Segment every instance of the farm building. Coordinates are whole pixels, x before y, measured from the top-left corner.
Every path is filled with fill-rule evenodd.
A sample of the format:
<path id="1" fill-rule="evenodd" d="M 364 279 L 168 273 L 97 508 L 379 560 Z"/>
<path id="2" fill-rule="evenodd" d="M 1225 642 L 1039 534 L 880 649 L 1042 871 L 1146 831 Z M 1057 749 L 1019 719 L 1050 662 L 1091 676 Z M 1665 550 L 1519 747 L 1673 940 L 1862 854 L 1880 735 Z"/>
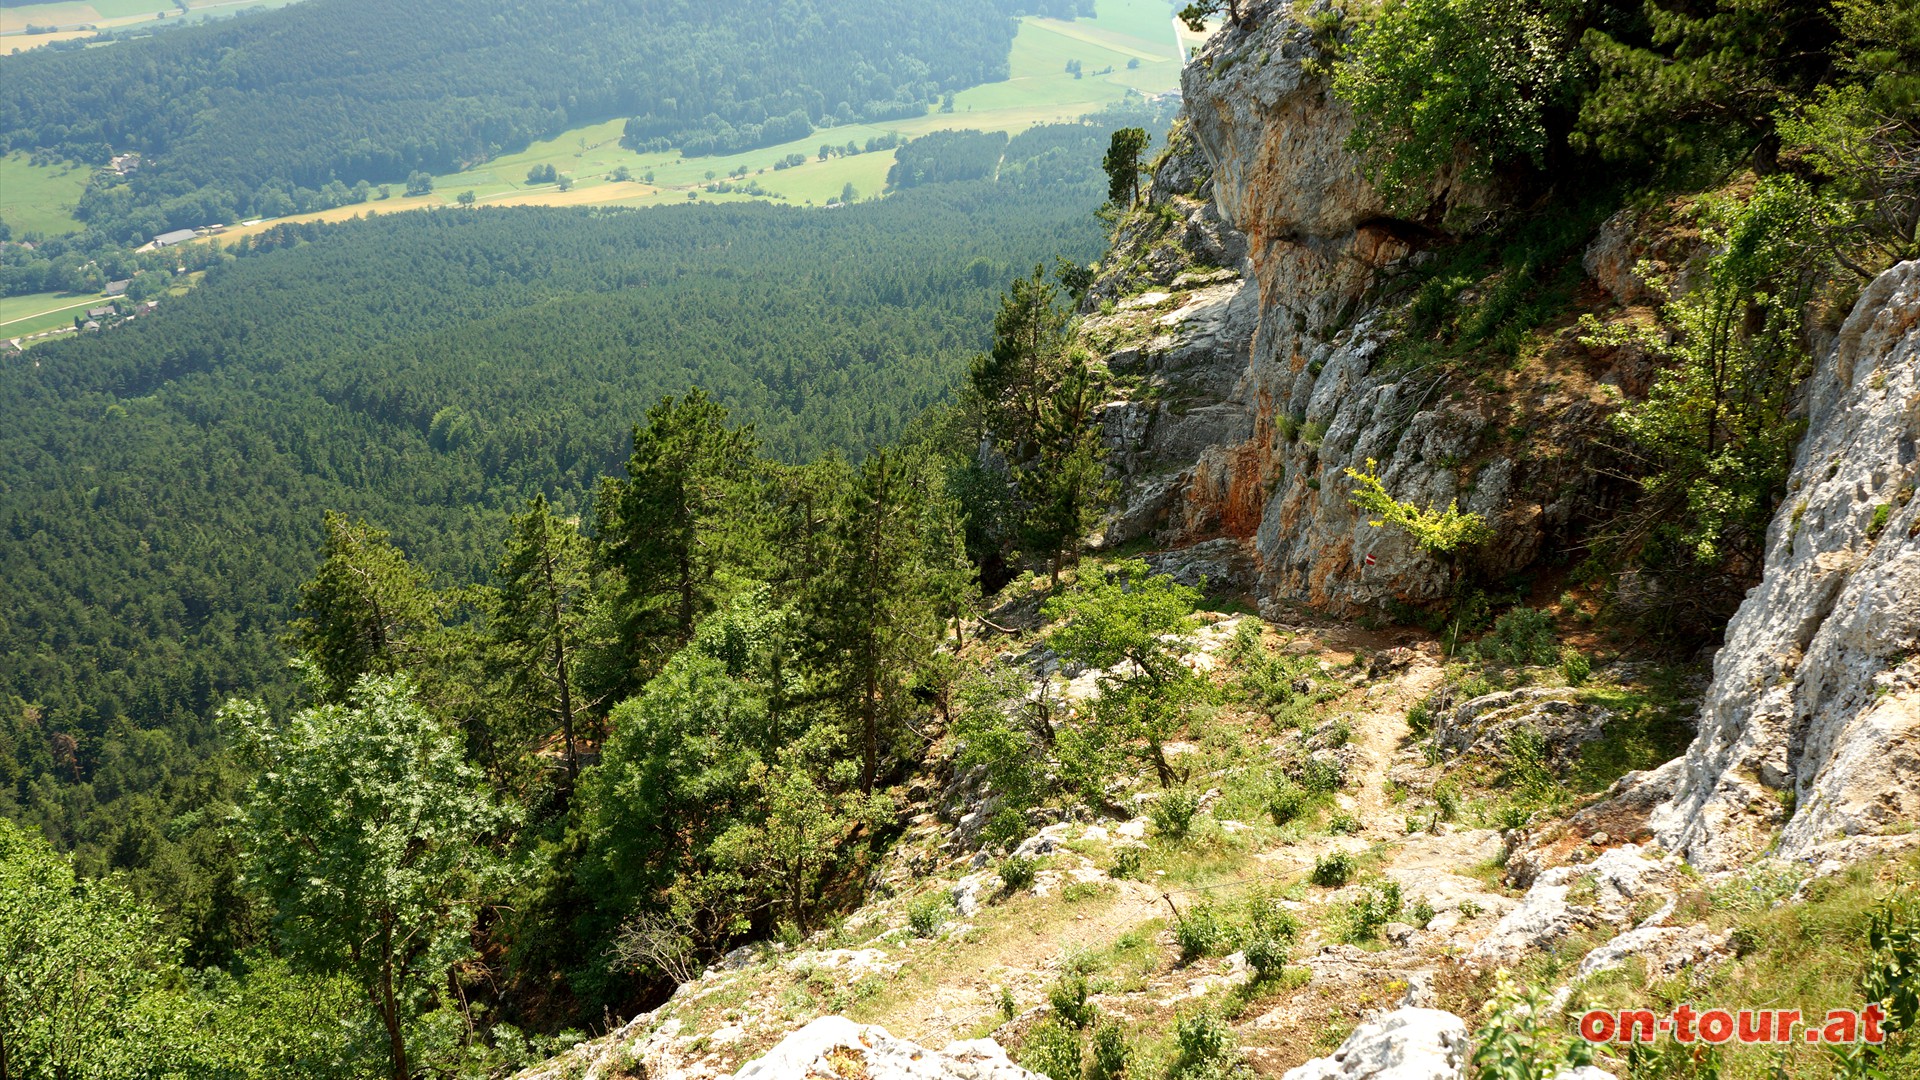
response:
<path id="1" fill-rule="evenodd" d="M 157 235 L 152 240 L 153 245 L 157 247 L 166 247 L 175 245 L 195 238 L 196 234 L 193 229 L 180 229 Z"/>
<path id="2" fill-rule="evenodd" d="M 131 279 L 108 282 L 103 290 L 103 295 L 110 297 L 117 297 L 126 294 L 131 284 Z"/>

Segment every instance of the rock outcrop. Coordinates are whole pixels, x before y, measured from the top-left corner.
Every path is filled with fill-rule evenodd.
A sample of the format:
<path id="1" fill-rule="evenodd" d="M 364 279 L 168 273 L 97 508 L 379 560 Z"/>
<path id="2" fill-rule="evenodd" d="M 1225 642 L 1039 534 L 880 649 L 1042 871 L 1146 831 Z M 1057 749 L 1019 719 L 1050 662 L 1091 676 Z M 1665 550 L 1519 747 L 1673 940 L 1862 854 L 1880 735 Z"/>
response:
<path id="1" fill-rule="evenodd" d="M 1332 1055 L 1309 1061 L 1285 1073 L 1285 1080 L 1459 1080 L 1467 1062 L 1470 1037 L 1465 1022 L 1452 1013 L 1434 1009 L 1409 1007 L 1396 1010 L 1356 1028 Z"/>
<path id="2" fill-rule="evenodd" d="M 1608 404 L 1579 378 L 1551 379 L 1526 402 L 1496 401 L 1456 376 L 1384 363 L 1398 314 L 1371 299 L 1370 290 L 1433 233 L 1403 219 L 1365 179 L 1361 159 L 1346 146 L 1352 116 L 1327 90 L 1312 32 L 1271 0 L 1206 45 L 1182 75 L 1187 117 L 1157 171 L 1148 206 L 1126 224 L 1088 300 L 1087 338 L 1126 385 L 1106 414 L 1105 435 L 1122 488 L 1122 504 L 1104 536 L 1109 545 L 1149 537 L 1171 548 L 1224 539 L 1242 547 L 1247 558 L 1220 560 L 1245 576 L 1239 583 L 1269 606 L 1295 604 L 1345 616 L 1398 604 L 1434 604 L 1448 596 L 1451 569 L 1395 530 L 1376 528 L 1350 504 L 1348 470 L 1376 458 L 1388 489 L 1398 498 L 1445 507 L 1451 500 L 1495 520 L 1499 539 L 1483 553 L 1481 569 L 1493 576 L 1523 567 L 1573 528 L 1576 510 L 1593 502 L 1589 453 Z M 1546 452 L 1511 454 L 1501 444 L 1517 410 L 1552 424 L 1550 437 L 1531 436 Z M 1428 193 L 1426 220 L 1483 197 L 1443 177 Z M 1219 276 L 1213 261 L 1242 255 L 1238 275 Z"/>
<path id="3" fill-rule="evenodd" d="M 1682 886 L 1678 859 L 1669 854 L 1658 861 L 1648 858 L 1633 844 L 1605 851 L 1589 865 L 1556 867 L 1538 875 L 1521 904 L 1503 917 L 1495 928 L 1469 951 L 1469 961 L 1486 968 L 1511 965 L 1531 950 L 1552 947 L 1577 929 L 1605 926 L 1624 929 L 1637 923 L 1640 907 L 1672 899 Z M 1646 925 L 1659 925 L 1659 918 Z"/>
<path id="4" fill-rule="evenodd" d="M 734 1080 L 831 1080 L 858 1075 L 869 1080 L 1043 1080 L 1037 1075 L 1012 1063 L 998 1044 L 989 1038 L 955 1043 L 937 1052 L 893 1036 L 879 1026 L 859 1024 L 838 1015 L 819 1018 L 789 1035 L 761 1057 L 745 1065 L 734 1074 Z"/>
<path id="5" fill-rule="evenodd" d="M 1433 742 L 1450 753 L 1496 757 L 1507 752 L 1517 731 L 1528 728 L 1539 735 L 1545 756 L 1553 765 L 1567 765 L 1578 759 L 1581 746 L 1602 736 L 1613 714 L 1602 706 L 1582 702 L 1579 690 L 1567 687 L 1529 687 L 1485 694 L 1435 716 Z"/>
<path id="6" fill-rule="evenodd" d="M 1730 622 L 1693 743 L 1685 755 L 1642 780 L 1642 784 L 1672 786 L 1672 797 L 1652 811 L 1651 825 L 1660 842 L 1706 870 L 1733 867 L 1774 844 L 1776 855 L 1802 858 L 1837 842 L 1855 851 L 1875 846 L 1876 833 L 1909 828 L 1920 816 L 1920 502 L 1913 498 L 1920 479 L 1920 262 L 1906 262 L 1883 273 L 1866 289 L 1806 387 L 1808 432 L 1798 453 L 1787 496 L 1768 533 L 1764 576 Z"/>

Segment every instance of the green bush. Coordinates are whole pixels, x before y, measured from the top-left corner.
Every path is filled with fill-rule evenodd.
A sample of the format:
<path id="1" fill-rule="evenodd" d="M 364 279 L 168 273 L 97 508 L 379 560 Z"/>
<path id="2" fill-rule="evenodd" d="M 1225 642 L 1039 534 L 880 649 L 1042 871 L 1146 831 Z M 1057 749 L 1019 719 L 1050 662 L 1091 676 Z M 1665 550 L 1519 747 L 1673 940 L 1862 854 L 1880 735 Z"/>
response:
<path id="1" fill-rule="evenodd" d="M 1526 607 L 1517 607 L 1501 615 L 1495 622 L 1492 632 L 1473 646 L 1473 654 L 1485 661 L 1518 665 L 1546 665 L 1555 663 L 1560 656 L 1551 616 L 1543 610 Z"/>
<path id="2" fill-rule="evenodd" d="M 1139 876 L 1142 848 L 1135 846 L 1130 846 L 1117 850 L 1114 854 L 1114 861 L 1108 872 L 1109 877 L 1119 879 L 1134 878 Z"/>
<path id="3" fill-rule="evenodd" d="M 1163 792 L 1148 808 L 1148 817 L 1156 835 L 1172 840 L 1184 839 L 1188 834 L 1199 807 L 1199 795 L 1186 788 L 1172 788 Z"/>
<path id="4" fill-rule="evenodd" d="M 1234 688 L 1238 697 L 1272 714 L 1290 705 L 1310 703 L 1322 695 L 1316 690 L 1300 691 L 1300 685 L 1312 686 L 1314 677 L 1320 674 L 1320 663 L 1316 657 L 1269 653 L 1256 637 L 1249 645 L 1239 648 L 1238 639 L 1231 659 L 1239 674 Z"/>
<path id="5" fill-rule="evenodd" d="M 1311 793 L 1331 793 L 1339 790 L 1341 786 L 1341 770 L 1334 761 L 1308 757 L 1299 764 L 1299 783 Z"/>
<path id="6" fill-rule="evenodd" d="M 1096 1018 L 1096 1010 L 1088 1003 L 1089 985 L 1084 973 L 1074 972 L 1057 981 L 1048 991 L 1048 1000 L 1054 1015 L 1062 1022 L 1077 1030 L 1082 1030 L 1090 1026 Z"/>
<path id="7" fill-rule="evenodd" d="M 1386 192 L 1409 205 L 1418 204 L 1430 182 L 1457 162 L 1462 147 L 1471 151 L 1468 167 L 1474 178 L 1485 178 L 1498 166 L 1518 162 L 1541 163 L 1549 145 L 1548 116 L 1571 105 L 1579 71 L 1572 59 L 1575 35 L 1568 24 L 1575 5 L 1514 0 L 1409 0 L 1382 8 L 1376 18 L 1358 23 L 1334 76 L 1334 91 L 1356 112 L 1350 147 L 1366 155 L 1369 177 Z"/>
<path id="8" fill-rule="evenodd" d="M 984 827 L 982 833 L 982 845 L 988 849 L 1002 849 L 1015 845 L 1027 835 L 1027 821 L 1017 808 L 1007 805 L 1001 805 Z"/>
<path id="9" fill-rule="evenodd" d="M 1430 924 L 1436 913 L 1429 899 L 1423 896 L 1416 899 L 1406 910 L 1408 916 L 1415 926 L 1424 929 Z"/>
<path id="10" fill-rule="evenodd" d="M 1384 925 L 1398 916 L 1404 906 L 1399 884 L 1390 881 L 1381 885 L 1367 887 L 1350 907 L 1342 937 L 1350 944 L 1375 940 Z"/>
<path id="11" fill-rule="evenodd" d="M 908 909 L 908 924 L 916 937 L 931 937 L 947 922 L 953 910 L 952 898 L 945 890 L 937 890 L 923 895 L 910 903 Z"/>
<path id="12" fill-rule="evenodd" d="M 1507 738 L 1502 765 L 1501 783 L 1517 790 L 1518 799 L 1533 806 L 1556 803 L 1566 797 L 1566 790 L 1555 778 L 1548 764 L 1548 750 L 1544 734 L 1532 726 L 1523 724 L 1515 727 Z"/>
<path id="13" fill-rule="evenodd" d="M 1345 746 L 1351 741 L 1353 733 L 1351 723 L 1347 718 L 1342 717 L 1333 722 L 1326 730 L 1324 736 L 1324 742 L 1327 747 L 1336 749 Z"/>
<path id="14" fill-rule="evenodd" d="M 1284 775 L 1278 778 L 1267 796 L 1267 809 L 1270 817 L 1276 827 L 1283 827 L 1304 815 L 1311 806 L 1312 794 L 1299 784 Z"/>
<path id="15" fill-rule="evenodd" d="M 1570 646 L 1561 649 L 1560 670 L 1568 685 L 1577 686 L 1584 684 L 1591 674 L 1591 661 L 1584 654 Z"/>
<path id="16" fill-rule="evenodd" d="M 1001 860 L 998 865 L 998 873 L 1004 885 L 1009 892 L 1018 892 L 1030 888 L 1034 883 L 1037 873 L 1037 860 L 1020 856 L 1010 856 Z"/>
<path id="17" fill-rule="evenodd" d="M 1806 355 L 1803 324 L 1808 288 L 1830 256 L 1826 229 L 1849 212 L 1796 177 L 1780 173 L 1760 179 L 1747 197 L 1709 201 L 1702 232 L 1718 241 L 1702 272 L 1689 271 L 1705 283 L 1664 307 L 1657 335 L 1639 337 L 1657 361 L 1657 376 L 1644 398 L 1627 401 L 1608 420 L 1629 441 L 1648 469 L 1632 525 L 1649 533 L 1640 561 L 1671 583 L 1670 597 L 1705 600 L 1717 586 L 1714 572 L 1765 534 L 1785 481 L 1802 424 L 1789 418 Z M 1670 600 L 1635 613 L 1653 628 L 1671 628 L 1685 607 Z M 1738 602 L 1737 593 L 1715 603 Z M 1604 330 L 1582 341 L 1606 337 Z"/>
<path id="18" fill-rule="evenodd" d="M 1178 1019 L 1175 1031 L 1176 1059 L 1168 1074 L 1174 1080 L 1197 1080 L 1229 1074 L 1235 1058 L 1235 1049 L 1231 1030 L 1221 1018 L 1211 1011 L 1200 1011 Z"/>
<path id="19" fill-rule="evenodd" d="M 1243 948 L 1246 960 L 1258 978 L 1267 979 L 1278 975 L 1289 958 L 1289 947 L 1286 941 L 1269 936 L 1258 936 L 1251 941 Z"/>
<path id="20" fill-rule="evenodd" d="M 1333 815 L 1328 821 L 1327 829 L 1330 835 L 1354 835 L 1360 831 L 1361 825 L 1358 819 L 1352 813 L 1340 812 Z"/>
<path id="21" fill-rule="evenodd" d="M 1095 1027 L 1091 1042 L 1091 1053 L 1086 1074 L 1088 1080 L 1118 1080 L 1125 1075 L 1131 1055 L 1131 1050 L 1123 1028 L 1117 1022 L 1105 1021 Z"/>
<path id="22" fill-rule="evenodd" d="M 1038 1024 L 1026 1034 L 1018 1059 L 1019 1064 L 1029 1070 L 1046 1076 L 1053 1080 L 1081 1080 L 1083 1052 L 1078 1032 L 1050 1018 Z"/>
<path id="23" fill-rule="evenodd" d="M 1503 830 L 1524 829 L 1532 820 L 1534 808 L 1518 802 L 1507 802 L 1494 809 L 1493 820 L 1496 826 Z"/>
<path id="24" fill-rule="evenodd" d="M 1176 922 L 1173 932 L 1182 965 L 1219 951 L 1231 938 L 1230 930 L 1218 909 L 1208 901 L 1195 906 Z"/>
<path id="25" fill-rule="evenodd" d="M 1431 698 L 1421 700 L 1407 711 L 1406 720 L 1410 730 L 1415 737 L 1424 737 L 1431 732 L 1433 725 L 1431 710 Z"/>
<path id="26" fill-rule="evenodd" d="M 1313 884 L 1328 888 L 1337 888 L 1345 885 L 1351 880 L 1357 870 L 1357 863 L 1353 856 L 1344 852 L 1330 852 L 1318 858 L 1309 878 Z"/>
<path id="27" fill-rule="evenodd" d="M 1869 923 L 1868 944 L 1870 954 L 1861 987 L 1868 998 L 1882 1003 L 1887 1015 L 1886 1026 L 1891 1031 L 1913 1031 L 1920 1022 L 1920 892 L 1909 886 L 1878 903 Z"/>
<path id="28" fill-rule="evenodd" d="M 1545 990 L 1520 990 L 1509 973 L 1503 970 L 1497 974 L 1495 996 L 1486 1004 L 1487 1021 L 1474 1033 L 1471 1066 L 1475 1080 L 1545 1080 L 1564 1070 L 1592 1063 L 1592 1047 L 1583 1041 L 1565 1037 L 1550 1017 Z"/>
<path id="29" fill-rule="evenodd" d="M 1393 525 L 1401 529 L 1429 555 L 1457 557 L 1493 537 L 1492 529 L 1481 514 L 1459 512 L 1456 499 L 1444 510 L 1437 510 L 1430 504 L 1425 508 L 1393 498 L 1386 490 L 1375 460 L 1368 458 L 1363 471 L 1347 467 L 1344 475 L 1356 484 L 1349 492 L 1349 499 L 1356 506 L 1377 517 L 1369 522 L 1375 528 Z"/>

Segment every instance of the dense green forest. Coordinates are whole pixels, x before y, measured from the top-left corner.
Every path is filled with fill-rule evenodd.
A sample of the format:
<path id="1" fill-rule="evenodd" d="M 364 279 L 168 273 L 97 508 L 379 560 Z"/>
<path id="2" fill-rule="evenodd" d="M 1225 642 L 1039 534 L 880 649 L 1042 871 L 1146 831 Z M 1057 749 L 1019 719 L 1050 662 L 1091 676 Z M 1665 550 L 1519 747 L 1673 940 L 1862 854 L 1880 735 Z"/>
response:
<path id="1" fill-rule="evenodd" d="M 930 187 L 834 213 L 742 204 L 625 211 L 523 209 L 413 213 L 333 226 L 289 226 L 262 236 L 160 315 L 96 336 L 50 344 L 0 371 L 6 447 L 0 489 L 5 641 L 0 642 L 0 813 L 30 822 L 79 854 L 83 872 L 151 867 L 186 858 L 193 843 L 160 835 L 175 814 L 218 793 L 219 771 L 196 773 L 215 737 L 212 712 L 232 692 L 285 704 L 294 690 L 278 641 L 321 543 L 321 511 L 335 508 L 377 520 L 442 583 L 483 581 L 510 513 L 536 492 L 581 515 L 594 484 L 624 458 L 631 426 L 657 398 L 699 384 L 756 428 L 764 451 L 785 461 L 864 456 L 945 396 L 989 331 L 995 294 L 1015 272 L 1063 253 L 1083 262 L 1097 251 L 1098 127 L 1069 125 L 1035 130 L 1012 141 L 999 180 Z"/>
<path id="2" fill-rule="evenodd" d="M 889 170 L 887 181 L 890 188 L 904 188 L 926 184 L 991 176 L 997 168 L 1006 143 L 1005 135 L 996 132 L 942 130 L 931 133 L 910 143 L 898 152 L 895 163 Z"/>
<path id="3" fill-rule="evenodd" d="M 836 908 L 891 827 L 892 787 L 924 751 L 928 718 L 945 709 L 956 671 L 944 644 L 976 609 L 982 557 L 1021 554 L 1057 567 L 1074 556 L 1100 491 L 1088 373 L 1071 356 L 1064 295 L 1037 270 L 980 317 L 992 348 L 971 366 L 962 407 L 932 412 L 894 445 L 794 466 L 766 456 L 758 434 L 698 389 L 642 409 L 626 458 L 597 483 L 582 514 L 516 491 L 490 528 L 471 528 L 481 577 L 445 585 L 359 514 L 327 513 L 294 589 L 300 613 L 283 642 L 300 674 L 300 710 L 230 699 L 213 720 L 230 749 L 185 781 L 193 795 L 167 808 L 164 776 L 114 776 L 143 792 L 105 812 L 118 830 L 108 848 L 172 847 L 133 874 L 86 881 L 38 835 L 0 818 L 0 923 L 61 944 L 20 950 L 30 964 L 0 970 L 0 1035 L 31 1077 L 63 1064 L 89 1076 L 418 1076 L 491 1076 L 556 1045 L 518 1029 L 626 1006 L 744 934 L 807 934 Z M 1152 585 L 1091 590 L 1089 604 L 1153 643 L 1193 598 Z M 1011 476 L 981 470 L 972 453 L 988 437 L 1020 464 Z M 431 420 L 409 437 L 449 452 L 460 440 Z M 10 735 L 44 735 L 46 712 L 21 708 Z M 101 978 L 47 980 L 72 963 L 107 965 Z M 272 470 L 258 441 L 251 461 L 218 461 L 217 468 Z M 414 548 L 442 560 L 447 536 L 428 534 Z M 1114 775 L 1124 758 L 1096 752 L 1088 766 Z M 390 518 L 419 520 L 399 501 L 377 507 Z"/>
<path id="4" fill-rule="evenodd" d="M 165 230 L 286 213 L 332 183 L 344 194 L 355 181 L 402 182 L 414 171 L 451 172 L 591 120 L 629 115 L 628 135 L 641 143 L 705 154 L 789 141 L 823 125 L 921 114 L 943 93 L 1004 77 L 1018 3 L 977 0 L 869 5 L 833 0 L 757 0 L 729 6 L 724 20 L 691 0 L 579 0 L 511 5 L 440 0 L 400 7 L 377 0 L 309 0 L 284 9 L 81 52 L 34 51 L 17 57 L 0 89 L 0 149 L 33 149 L 100 165 L 114 152 L 142 151 L 151 161 L 122 182 L 112 177 L 91 187 L 77 211 L 84 222 L 118 240 L 142 240 Z M 1072 3 L 1045 8 L 1071 15 Z"/>

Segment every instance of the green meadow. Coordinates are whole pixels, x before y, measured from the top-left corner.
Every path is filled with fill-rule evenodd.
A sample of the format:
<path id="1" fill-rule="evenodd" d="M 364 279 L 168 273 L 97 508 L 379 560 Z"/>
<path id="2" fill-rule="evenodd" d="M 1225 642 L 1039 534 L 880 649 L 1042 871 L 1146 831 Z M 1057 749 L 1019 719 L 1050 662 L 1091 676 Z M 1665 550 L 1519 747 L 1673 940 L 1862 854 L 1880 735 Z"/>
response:
<path id="1" fill-rule="evenodd" d="M 56 293 L 38 293 L 0 298 L 0 341 L 29 335 L 57 327 L 71 325 L 74 316 L 103 301 L 97 296 Z"/>
<path id="2" fill-rule="evenodd" d="M 0 159 L 0 221 L 5 221 L 17 235 L 28 232 L 37 232 L 49 235 L 74 231 L 81 227 L 71 214 L 85 188 L 90 172 L 86 166 L 69 163 L 53 166 L 35 166 L 24 152 L 13 152 Z"/>

